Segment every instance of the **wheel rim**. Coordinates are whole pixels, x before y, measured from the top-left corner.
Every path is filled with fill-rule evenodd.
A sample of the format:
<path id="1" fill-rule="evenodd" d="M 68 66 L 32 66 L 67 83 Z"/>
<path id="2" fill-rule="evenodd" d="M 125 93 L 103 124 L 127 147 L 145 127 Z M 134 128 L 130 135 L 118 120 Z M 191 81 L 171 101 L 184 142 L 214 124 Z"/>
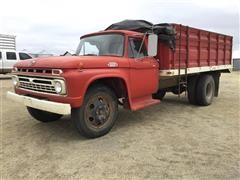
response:
<path id="1" fill-rule="evenodd" d="M 213 90 L 212 85 L 211 83 L 208 83 L 206 87 L 206 95 L 207 99 L 211 99 L 213 94 Z"/>
<path id="2" fill-rule="evenodd" d="M 106 94 L 100 93 L 91 98 L 88 102 L 86 106 L 85 113 L 85 119 L 90 128 L 97 129 L 101 128 L 108 124 L 111 120 L 111 113 L 113 109 L 113 104 L 112 106 L 111 100 Z"/>

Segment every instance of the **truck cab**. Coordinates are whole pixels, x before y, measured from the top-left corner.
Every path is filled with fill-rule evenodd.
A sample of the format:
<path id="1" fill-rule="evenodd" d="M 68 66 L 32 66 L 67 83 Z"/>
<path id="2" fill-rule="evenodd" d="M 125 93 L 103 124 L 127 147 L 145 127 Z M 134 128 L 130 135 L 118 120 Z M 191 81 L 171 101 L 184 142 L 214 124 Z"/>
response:
<path id="1" fill-rule="evenodd" d="M 157 41 L 155 41 L 155 54 L 149 55 L 147 44 L 148 42 L 148 35 L 131 31 L 118 31 L 105 31 L 101 33 L 87 35 L 82 37 L 76 53 L 77 55 L 82 56 L 93 56 L 92 59 L 96 58 L 92 65 L 93 66 L 89 68 L 97 68 L 101 71 L 102 70 L 106 72 L 101 73 L 97 76 L 102 76 L 103 78 L 112 77 L 119 78 L 125 85 L 128 89 L 127 92 L 131 94 L 131 98 L 128 98 L 128 107 L 133 110 L 137 110 L 144 107 L 149 104 L 149 105 L 157 103 L 158 101 L 152 99 L 152 94 L 157 91 L 158 87 L 158 77 L 159 79 L 158 70 L 158 63 L 154 56 L 156 55 L 157 47 Z M 142 101 L 145 103 L 138 103 L 138 101 Z M 90 62 L 85 62 L 86 65 L 92 61 L 88 61 Z M 137 99 L 141 96 L 141 100 Z M 154 48 L 149 48 L 150 51 Z M 150 37 L 155 35 L 151 34 Z"/>
<path id="2" fill-rule="evenodd" d="M 82 135 L 89 137 L 97 137 L 106 134 L 111 128 L 116 118 L 119 103 L 126 109 L 136 110 L 159 103 L 160 101 L 151 97 L 158 89 L 159 76 L 158 73 L 158 62 L 154 57 L 157 51 L 157 37 L 153 34 L 144 34 L 132 31 L 116 30 L 107 31 L 96 33 L 86 35 L 80 38 L 80 43 L 74 56 L 40 58 L 18 62 L 14 67 L 13 72 L 13 80 L 15 93 L 9 92 L 8 97 L 14 100 L 25 104 L 30 114 L 39 121 L 47 122 L 59 119 L 63 114 L 71 114 L 77 128 Z"/>

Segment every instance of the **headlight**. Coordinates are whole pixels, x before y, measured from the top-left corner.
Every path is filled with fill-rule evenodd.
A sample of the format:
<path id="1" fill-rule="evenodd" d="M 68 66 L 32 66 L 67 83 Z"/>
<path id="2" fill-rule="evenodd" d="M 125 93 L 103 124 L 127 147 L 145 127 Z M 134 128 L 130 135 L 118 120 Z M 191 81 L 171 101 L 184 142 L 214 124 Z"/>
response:
<path id="1" fill-rule="evenodd" d="M 18 82 L 18 77 L 14 75 L 13 77 L 12 75 L 12 79 L 14 86 L 18 86 L 19 80 Z"/>
<path id="2" fill-rule="evenodd" d="M 54 86 L 56 93 L 61 94 L 66 94 L 65 82 L 62 80 L 54 80 Z"/>
<path id="3" fill-rule="evenodd" d="M 60 82 L 56 81 L 54 85 L 55 90 L 59 95 L 61 93 L 62 89 L 62 84 Z"/>

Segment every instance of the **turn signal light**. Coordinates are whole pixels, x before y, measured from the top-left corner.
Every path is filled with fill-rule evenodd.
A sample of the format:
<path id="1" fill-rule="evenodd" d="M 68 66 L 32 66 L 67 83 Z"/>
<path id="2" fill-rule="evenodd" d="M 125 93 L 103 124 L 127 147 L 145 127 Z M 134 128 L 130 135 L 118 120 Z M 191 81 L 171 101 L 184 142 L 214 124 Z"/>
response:
<path id="1" fill-rule="evenodd" d="M 63 73 L 64 72 L 60 69 L 53 69 L 52 71 L 52 75 L 59 75 Z"/>

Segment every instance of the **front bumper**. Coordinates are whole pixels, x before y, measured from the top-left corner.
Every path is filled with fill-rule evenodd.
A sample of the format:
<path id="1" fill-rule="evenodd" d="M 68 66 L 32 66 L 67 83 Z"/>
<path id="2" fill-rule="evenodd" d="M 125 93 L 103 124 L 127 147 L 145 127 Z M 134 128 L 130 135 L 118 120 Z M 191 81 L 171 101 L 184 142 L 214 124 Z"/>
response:
<path id="1" fill-rule="evenodd" d="M 35 98 L 30 97 L 21 95 L 19 95 L 15 93 L 8 91 L 7 94 L 7 98 L 13 100 L 13 101 L 18 102 L 30 107 L 37 109 L 54 113 L 66 115 L 71 113 L 71 108 L 70 104 L 60 103 L 44 100 L 42 100 Z"/>

